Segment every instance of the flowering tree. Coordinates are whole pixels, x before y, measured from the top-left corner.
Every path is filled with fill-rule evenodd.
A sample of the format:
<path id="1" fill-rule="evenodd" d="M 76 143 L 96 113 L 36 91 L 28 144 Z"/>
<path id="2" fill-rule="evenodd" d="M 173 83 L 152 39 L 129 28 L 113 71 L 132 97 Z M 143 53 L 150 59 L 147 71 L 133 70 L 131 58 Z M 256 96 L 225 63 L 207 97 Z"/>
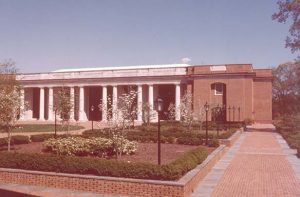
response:
<path id="1" fill-rule="evenodd" d="M 21 111 L 23 109 L 20 97 L 20 87 L 16 79 L 16 70 L 13 63 L 12 62 L 8 62 L 0 64 L 0 125 L 1 129 L 8 133 L 8 151 L 10 151 L 11 131 L 12 129 L 15 125 L 17 120 L 18 115 L 23 112 Z"/>
<path id="2" fill-rule="evenodd" d="M 191 131 L 192 122 L 193 122 L 195 114 L 193 107 L 193 102 L 192 98 L 193 98 L 191 93 L 187 92 L 182 98 L 181 100 L 180 107 L 180 113 L 182 117 L 182 122 L 187 126 L 187 130 L 190 131 Z"/>
<path id="3" fill-rule="evenodd" d="M 172 103 L 171 102 L 168 108 L 168 113 L 167 114 L 168 120 L 175 120 L 176 114 L 176 106 Z"/>
<path id="4" fill-rule="evenodd" d="M 126 131 L 131 128 L 132 125 L 134 125 L 134 121 L 136 117 L 137 113 L 136 106 L 136 99 L 137 91 L 132 90 L 128 93 L 122 94 L 117 100 L 116 98 L 117 104 L 113 103 L 113 99 L 108 95 L 107 102 L 102 102 L 99 105 L 99 109 L 101 109 L 105 114 L 109 114 L 111 117 L 108 118 L 107 123 L 110 135 L 114 149 L 117 158 L 122 156 L 123 150 L 126 145 L 126 141 L 125 137 L 126 135 Z"/>
<path id="5" fill-rule="evenodd" d="M 71 99 L 69 89 L 65 87 L 61 87 L 55 96 L 55 100 L 56 102 L 54 111 L 59 114 L 63 125 L 67 125 L 67 132 L 69 131 L 70 119 L 72 111 L 74 104 Z"/>
<path id="6" fill-rule="evenodd" d="M 149 126 L 151 121 L 156 117 L 156 114 L 154 110 L 153 111 L 151 106 L 148 102 L 144 102 L 146 103 L 143 103 L 142 108 L 142 114 L 143 122 L 146 123 L 147 126 Z"/>

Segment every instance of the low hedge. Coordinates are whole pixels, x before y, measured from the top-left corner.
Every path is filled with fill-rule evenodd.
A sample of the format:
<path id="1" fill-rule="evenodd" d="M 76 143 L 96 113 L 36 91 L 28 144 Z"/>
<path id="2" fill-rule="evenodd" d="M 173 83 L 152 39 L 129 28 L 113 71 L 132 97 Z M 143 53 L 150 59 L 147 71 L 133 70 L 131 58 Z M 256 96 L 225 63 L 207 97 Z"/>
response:
<path id="1" fill-rule="evenodd" d="M 53 134 L 38 134 L 34 135 L 31 135 L 30 138 L 32 142 L 43 142 L 49 139 L 54 138 L 55 138 L 55 135 Z M 60 134 L 62 135 L 57 135 L 57 138 L 63 138 L 70 137 L 70 135 L 64 134 Z"/>
<path id="2" fill-rule="evenodd" d="M 165 180 L 177 180 L 190 170 L 194 168 L 208 157 L 208 151 L 201 147 L 199 147 L 184 154 L 174 161 L 168 164 L 159 166 L 154 164 L 137 162 L 128 163 L 128 162 L 112 160 L 87 157 L 81 157 L 63 156 L 39 154 L 20 153 L 8 152 L 0 152 L 0 158 L 6 158 L 0 160 L 0 167 L 4 168 L 8 168 L 30 170 L 62 173 L 83 174 L 102 176 L 122 177 L 142 179 Z"/>
<path id="3" fill-rule="evenodd" d="M 17 135 L 13 136 L 11 136 L 11 139 L 10 144 L 13 145 L 23 144 L 27 144 L 31 142 L 29 136 Z M 5 138 L 0 138 L 0 147 L 3 146 L 7 146 L 8 144 L 8 139 L 7 137 Z"/>

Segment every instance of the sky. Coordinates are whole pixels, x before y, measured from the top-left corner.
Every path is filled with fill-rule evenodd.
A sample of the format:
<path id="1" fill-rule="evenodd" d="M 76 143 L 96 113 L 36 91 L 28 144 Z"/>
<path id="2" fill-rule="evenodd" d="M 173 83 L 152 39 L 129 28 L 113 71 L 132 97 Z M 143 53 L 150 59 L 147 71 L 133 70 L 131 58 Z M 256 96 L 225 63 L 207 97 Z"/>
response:
<path id="1" fill-rule="evenodd" d="M 282 63 L 295 59 L 296 55 L 291 53 L 290 49 L 285 48 L 285 39 L 288 34 L 288 24 L 281 24 L 271 19 L 272 14 L 277 11 L 278 7 L 275 0 L 138 0 L 0 0 L 0 62 L 13 61 L 20 72 L 26 73 L 47 72 L 59 69 L 74 68 L 86 68 L 116 66 L 126 66 L 160 64 L 169 64 L 187 62 L 192 65 L 211 64 L 252 63 L 255 68 L 267 68 L 274 67 Z"/>

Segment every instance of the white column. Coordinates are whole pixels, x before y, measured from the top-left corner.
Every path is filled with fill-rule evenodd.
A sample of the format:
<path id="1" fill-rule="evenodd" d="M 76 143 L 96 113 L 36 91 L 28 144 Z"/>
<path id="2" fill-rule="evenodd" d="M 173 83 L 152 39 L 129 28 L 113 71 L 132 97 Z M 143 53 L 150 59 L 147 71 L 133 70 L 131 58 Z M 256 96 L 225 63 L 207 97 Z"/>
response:
<path id="1" fill-rule="evenodd" d="M 53 120 L 54 111 L 53 106 L 54 108 L 53 101 L 53 88 L 51 87 L 49 87 L 48 100 L 49 104 L 48 105 L 48 120 Z"/>
<path id="2" fill-rule="evenodd" d="M 20 99 L 21 103 L 20 108 L 20 118 L 18 119 L 23 120 L 24 120 L 24 116 L 25 102 L 25 92 L 23 88 L 21 89 L 20 90 Z"/>
<path id="3" fill-rule="evenodd" d="M 175 87 L 176 87 L 175 90 L 175 101 L 176 113 L 176 117 L 175 117 L 178 122 L 180 119 L 180 115 L 181 117 L 180 112 L 180 92 L 181 92 L 180 88 L 180 84 L 176 84 Z"/>
<path id="4" fill-rule="evenodd" d="M 43 87 L 41 88 L 40 89 L 40 104 L 39 108 L 40 106 L 39 120 L 44 120 L 44 105 L 45 107 L 44 103 L 44 99 L 45 95 L 44 87 Z"/>
<path id="5" fill-rule="evenodd" d="M 84 109 L 84 87 L 79 87 L 79 98 L 80 96 L 79 101 L 79 121 L 83 121 L 85 120 Z"/>
<path id="6" fill-rule="evenodd" d="M 102 121 L 107 121 L 107 88 L 108 87 L 104 86 L 102 88 L 102 108 L 103 106 L 102 113 Z"/>
<path id="7" fill-rule="evenodd" d="M 70 87 L 70 100 L 72 108 L 70 112 L 70 120 L 72 121 L 76 120 L 74 119 L 75 115 L 75 104 L 74 100 L 75 102 L 74 96 L 75 92 L 74 87 Z"/>
<path id="8" fill-rule="evenodd" d="M 153 84 L 149 85 L 149 89 L 148 100 L 150 106 L 150 110 L 153 110 L 154 105 L 153 98 L 153 85 L 151 85 Z"/>
<path id="9" fill-rule="evenodd" d="M 113 118 L 117 118 L 114 116 L 118 115 L 116 114 L 117 106 L 117 101 L 118 97 L 117 92 L 117 86 L 115 86 L 117 85 L 113 86 L 113 105 L 112 103 L 113 111 L 113 115 L 112 113 L 113 117 Z"/>
<path id="10" fill-rule="evenodd" d="M 142 94 L 143 88 L 142 90 L 142 85 L 138 85 L 137 94 L 138 92 L 137 101 L 137 119 L 138 121 L 142 121 L 142 97 L 143 99 Z"/>

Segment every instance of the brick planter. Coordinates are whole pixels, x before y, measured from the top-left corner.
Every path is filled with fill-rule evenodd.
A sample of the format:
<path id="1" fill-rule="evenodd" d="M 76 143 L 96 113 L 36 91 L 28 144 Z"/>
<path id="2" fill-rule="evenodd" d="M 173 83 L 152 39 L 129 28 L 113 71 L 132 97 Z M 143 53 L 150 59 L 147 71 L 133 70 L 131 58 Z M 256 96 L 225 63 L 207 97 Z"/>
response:
<path id="1" fill-rule="evenodd" d="M 32 171 L 24 170 L 0 168 L 0 183 L 10 183 L 40 186 L 46 187 L 67 189 L 108 194 L 117 194 L 133 196 L 152 196 L 156 197 L 167 196 L 178 197 L 187 196 L 193 192 L 193 190 L 208 173 L 215 164 L 222 156 L 226 151 L 225 145 L 221 145 L 207 157 L 205 161 L 189 172 L 178 181 L 166 181 L 148 180 L 124 178 L 107 177 L 59 173 L 49 172 Z"/>

